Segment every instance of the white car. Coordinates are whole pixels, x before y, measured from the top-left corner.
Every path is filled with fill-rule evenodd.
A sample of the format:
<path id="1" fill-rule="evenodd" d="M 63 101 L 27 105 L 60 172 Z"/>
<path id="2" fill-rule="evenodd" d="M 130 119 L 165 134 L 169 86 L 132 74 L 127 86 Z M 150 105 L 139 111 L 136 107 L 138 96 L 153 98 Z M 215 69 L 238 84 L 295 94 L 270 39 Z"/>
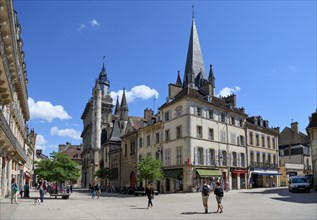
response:
<path id="1" fill-rule="evenodd" d="M 290 192 L 301 191 L 310 192 L 310 184 L 305 176 L 291 176 L 289 179 L 288 184 L 288 188 Z"/>

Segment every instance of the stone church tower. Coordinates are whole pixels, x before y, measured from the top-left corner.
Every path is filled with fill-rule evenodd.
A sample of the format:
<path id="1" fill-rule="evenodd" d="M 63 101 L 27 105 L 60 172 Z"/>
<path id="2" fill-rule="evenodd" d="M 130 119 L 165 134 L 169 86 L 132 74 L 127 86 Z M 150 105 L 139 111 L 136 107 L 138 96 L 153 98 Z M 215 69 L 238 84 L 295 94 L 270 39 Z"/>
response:
<path id="1" fill-rule="evenodd" d="M 82 178 L 83 187 L 87 187 L 89 183 L 93 183 L 95 178 L 94 177 L 95 170 L 97 170 L 100 166 L 101 159 L 100 155 L 101 145 L 105 143 L 109 137 L 113 126 L 112 121 L 113 116 L 112 114 L 113 104 L 113 100 L 110 95 L 110 81 L 108 80 L 106 70 L 103 64 L 99 77 L 95 80 L 95 85 L 92 90 L 92 96 L 88 102 L 81 117 L 83 121 L 84 128 L 81 136 L 83 139 L 83 148 L 82 159 L 83 163 L 82 172 Z"/>

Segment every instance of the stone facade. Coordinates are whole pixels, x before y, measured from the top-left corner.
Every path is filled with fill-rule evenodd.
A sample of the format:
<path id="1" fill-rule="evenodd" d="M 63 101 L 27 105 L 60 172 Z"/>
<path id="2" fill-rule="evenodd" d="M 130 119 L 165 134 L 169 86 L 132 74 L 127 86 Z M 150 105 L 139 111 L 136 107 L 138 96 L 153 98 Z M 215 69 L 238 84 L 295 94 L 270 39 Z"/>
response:
<path id="1" fill-rule="evenodd" d="M 28 80 L 27 79 L 26 65 L 24 59 L 23 42 L 20 35 L 21 31 L 21 26 L 18 21 L 18 17 L 14 9 L 12 0 L 0 0 L 0 21 L 1 25 L 0 34 L 0 101 L 1 105 L 0 110 L 0 199 L 10 195 L 11 187 L 10 187 L 12 178 L 16 178 L 20 188 L 28 181 L 32 186 L 33 168 L 33 162 L 35 155 L 35 147 L 36 135 L 33 129 L 31 132 L 26 124 L 30 117 L 28 104 L 27 87 Z"/>
<path id="2" fill-rule="evenodd" d="M 310 140 L 311 153 L 312 165 L 313 176 L 314 182 L 315 190 L 317 190 L 317 110 L 313 113 L 312 114 L 310 118 L 309 116 L 309 123 L 306 129 L 308 135 Z"/>

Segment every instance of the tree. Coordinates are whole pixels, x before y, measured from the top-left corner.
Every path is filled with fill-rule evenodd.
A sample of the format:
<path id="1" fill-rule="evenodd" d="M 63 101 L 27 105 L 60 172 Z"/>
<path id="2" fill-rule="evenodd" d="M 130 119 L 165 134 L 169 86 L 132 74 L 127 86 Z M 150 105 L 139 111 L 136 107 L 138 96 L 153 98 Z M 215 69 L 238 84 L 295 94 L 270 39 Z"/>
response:
<path id="1" fill-rule="evenodd" d="M 163 176 L 163 174 L 161 170 L 162 162 L 159 160 L 154 159 L 152 156 L 147 155 L 140 161 L 139 161 L 137 165 L 138 175 L 139 180 L 158 180 L 162 178 Z"/>
<path id="2" fill-rule="evenodd" d="M 68 180 L 69 181 L 73 181 L 71 182 L 77 181 L 80 176 L 80 172 L 75 161 L 72 161 L 67 155 L 59 153 L 53 152 L 51 155 L 50 159 L 44 160 L 37 162 L 36 163 L 36 167 L 34 171 L 39 177 L 44 179 L 48 181 L 56 181 L 57 183 L 61 183 Z"/>
<path id="3" fill-rule="evenodd" d="M 107 167 L 105 169 L 104 167 L 99 169 L 95 172 L 95 176 L 96 176 L 101 179 L 105 180 L 106 179 L 111 179 L 111 169 Z"/>

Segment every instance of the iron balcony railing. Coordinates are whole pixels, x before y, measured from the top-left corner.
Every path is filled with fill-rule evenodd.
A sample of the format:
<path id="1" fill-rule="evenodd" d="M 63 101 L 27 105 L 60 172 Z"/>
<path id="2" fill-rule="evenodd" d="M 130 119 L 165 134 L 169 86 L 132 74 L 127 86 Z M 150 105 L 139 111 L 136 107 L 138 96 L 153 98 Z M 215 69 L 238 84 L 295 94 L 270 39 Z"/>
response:
<path id="1" fill-rule="evenodd" d="M 253 168 L 269 169 L 278 169 L 278 164 L 273 163 L 269 163 L 257 162 L 251 161 L 250 163 L 250 167 Z"/>
<path id="2" fill-rule="evenodd" d="M 11 144 L 14 148 L 21 156 L 25 162 L 29 159 L 28 158 L 25 151 L 20 144 L 16 138 L 13 134 L 1 110 L 0 113 L 0 127 L 2 131 L 3 131 L 10 142 Z"/>

